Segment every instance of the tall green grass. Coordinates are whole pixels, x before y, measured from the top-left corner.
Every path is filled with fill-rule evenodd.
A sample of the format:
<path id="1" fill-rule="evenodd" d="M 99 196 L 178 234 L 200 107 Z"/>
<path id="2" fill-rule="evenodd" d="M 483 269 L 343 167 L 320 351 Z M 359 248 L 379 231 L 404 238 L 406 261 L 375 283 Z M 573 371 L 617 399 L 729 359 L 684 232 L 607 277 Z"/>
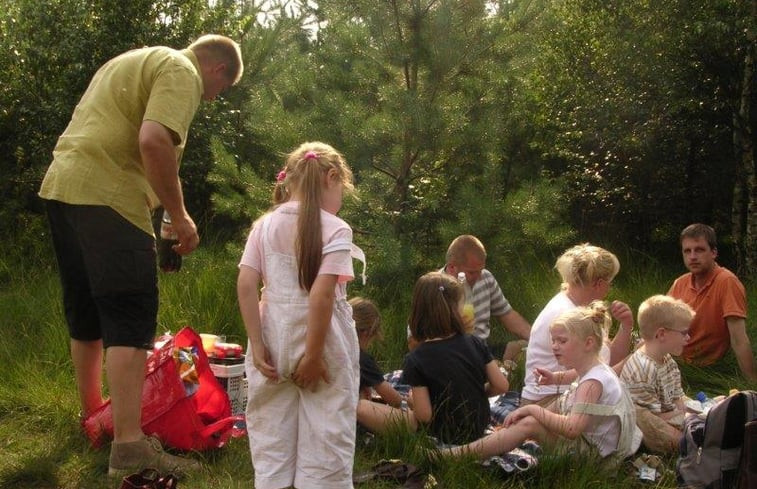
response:
<path id="1" fill-rule="evenodd" d="M 13 251 L 0 258 L 0 370 L 3 379 L 0 383 L 0 488 L 114 488 L 119 484 L 106 478 L 108 451 L 91 449 L 78 427 L 79 409 L 68 351 L 68 339 L 61 307 L 58 277 L 45 246 L 35 259 Z M 446 488 L 552 488 L 583 489 L 587 487 L 650 487 L 638 481 L 628 465 L 610 473 L 592 461 L 545 455 L 535 471 L 508 480 L 470 460 L 432 464 L 422 456 L 420 437 L 398 431 L 384 437 L 360 437 L 356 457 L 356 472 L 366 470 L 382 458 L 398 458 L 427 467 Z M 182 272 L 160 275 L 160 330 L 175 331 L 187 324 L 200 332 L 224 333 L 230 341 L 245 342 L 244 328 L 237 310 L 235 286 L 240 246 L 202 248 L 185 260 Z M 507 269 L 492 268 L 510 301 L 530 322 L 559 287 L 559 280 L 549 260 L 535 262 L 526 258 L 507 262 Z M 395 285 L 383 295 L 379 286 L 353 289 L 370 292 L 382 311 L 384 340 L 373 345 L 373 353 L 386 371 L 399 368 L 406 350 L 405 331 L 412 283 Z M 646 296 L 666 291 L 672 279 L 682 271 L 680 263 L 660 264 L 648 257 L 630 254 L 620 257 L 624 267 L 614 283 L 610 299 L 624 299 L 635 309 Z M 205 472 L 180 485 L 195 488 L 251 488 L 253 475 L 246 438 L 239 438 L 220 450 L 192 455 L 205 461 Z M 683 368 L 687 392 L 692 395 L 701 389 L 711 395 L 725 393 L 731 388 L 756 388 L 742 380 L 732 357 L 716 369 Z M 496 350 L 510 338 L 496 325 L 491 340 Z M 751 307 L 757 307 L 757 285 L 747 284 Z M 674 477 L 667 473 L 655 487 L 675 487 Z M 750 337 L 757 343 L 757 325 L 752 317 L 748 322 Z M 393 486 L 371 481 L 361 486 L 370 489 Z"/>

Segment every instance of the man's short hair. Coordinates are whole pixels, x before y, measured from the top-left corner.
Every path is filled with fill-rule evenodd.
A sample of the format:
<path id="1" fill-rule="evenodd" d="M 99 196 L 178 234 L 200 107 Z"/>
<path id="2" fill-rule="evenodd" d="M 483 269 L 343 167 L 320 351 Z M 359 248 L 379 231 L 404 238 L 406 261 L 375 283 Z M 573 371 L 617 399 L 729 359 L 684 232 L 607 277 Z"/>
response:
<path id="1" fill-rule="evenodd" d="M 704 237 L 712 250 L 717 249 L 716 234 L 713 228 L 705 224 L 695 223 L 684 228 L 680 235 L 680 239 L 681 243 L 685 238 L 695 239 L 696 238 Z"/>
<path id="2" fill-rule="evenodd" d="M 224 63 L 226 66 L 226 74 L 228 79 L 232 81 L 232 85 L 236 85 L 241 78 L 243 73 L 243 64 L 240 45 L 233 40 L 225 36 L 214 34 L 207 34 L 202 36 L 192 43 L 188 48 L 193 51 L 200 61 L 207 60 Z"/>
<path id="3" fill-rule="evenodd" d="M 447 250 L 446 259 L 447 264 L 462 265 L 467 261 L 467 257 L 469 254 L 473 254 L 483 261 L 486 261 L 486 252 L 483 244 L 479 239 L 472 235 L 462 235 L 457 237 L 452 241 Z"/>
<path id="4" fill-rule="evenodd" d="M 678 299 L 665 295 L 655 295 L 645 300 L 639 307 L 637 318 L 640 333 L 642 338 L 646 340 L 652 339 L 659 328 L 673 329 L 677 325 L 684 324 L 690 324 L 695 314 L 694 310 L 686 303 Z"/>

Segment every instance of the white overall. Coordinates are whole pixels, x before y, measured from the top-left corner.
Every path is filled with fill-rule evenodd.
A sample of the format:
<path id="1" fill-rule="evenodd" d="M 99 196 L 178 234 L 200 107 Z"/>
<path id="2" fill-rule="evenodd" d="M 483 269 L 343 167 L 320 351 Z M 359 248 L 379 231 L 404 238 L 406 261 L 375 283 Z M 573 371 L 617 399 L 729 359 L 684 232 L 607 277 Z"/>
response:
<path id="1" fill-rule="evenodd" d="M 246 369 L 249 385 L 246 417 L 255 476 L 255 489 L 279 489 L 293 485 L 299 489 L 351 489 L 356 430 L 356 410 L 359 386 L 359 348 L 350 305 L 346 301 L 344 284 L 339 284 L 330 327 L 325 339 L 324 358 L 327 364 L 330 383 L 321 381 L 316 392 L 300 389 L 290 379 L 298 361 L 304 353 L 308 306 L 308 293 L 299 287 L 296 257 L 272 251 L 268 238 L 269 215 L 263 223 L 263 250 L 266 274 L 260 305 L 263 338 L 280 376 L 280 382 L 271 382 L 252 366 L 252 357 L 248 349 Z M 323 254 L 335 251 L 353 251 L 349 242 L 330 244 Z"/>

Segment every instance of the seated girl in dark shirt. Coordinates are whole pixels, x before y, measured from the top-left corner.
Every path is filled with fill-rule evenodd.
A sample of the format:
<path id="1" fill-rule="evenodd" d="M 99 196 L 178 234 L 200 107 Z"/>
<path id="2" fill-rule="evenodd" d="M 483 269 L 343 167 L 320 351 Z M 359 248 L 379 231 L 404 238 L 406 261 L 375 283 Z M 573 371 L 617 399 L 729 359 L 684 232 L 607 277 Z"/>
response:
<path id="1" fill-rule="evenodd" d="M 380 401 L 394 407 L 401 407 L 403 397 L 384 377 L 382 372 L 374 359 L 366 350 L 374 340 L 381 338 L 381 328 L 380 315 L 378 309 L 372 301 L 361 297 L 356 297 L 349 300 L 353 310 L 353 314 L 360 347 L 359 363 L 360 369 L 360 399 L 373 400 L 373 391 L 378 396 Z"/>
<path id="2" fill-rule="evenodd" d="M 392 425 L 403 421 L 413 432 L 421 426 L 441 443 L 457 444 L 469 442 L 482 436 L 490 417 L 489 397 L 505 392 L 509 385 L 483 341 L 466 333 L 461 313 L 464 295 L 462 287 L 453 277 L 437 272 L 431 272 L 421 277 L 416 283 L 413 294 L 409 324 L 412 335 L 420 345 L 407 355 L 404 363 L 402 381 L 412 387 L 409 403 L 411 409 L 399 409 L 365 400 L 359 401 L 357 416 L 359 423 L 375 432 L 383 432 Z"/>

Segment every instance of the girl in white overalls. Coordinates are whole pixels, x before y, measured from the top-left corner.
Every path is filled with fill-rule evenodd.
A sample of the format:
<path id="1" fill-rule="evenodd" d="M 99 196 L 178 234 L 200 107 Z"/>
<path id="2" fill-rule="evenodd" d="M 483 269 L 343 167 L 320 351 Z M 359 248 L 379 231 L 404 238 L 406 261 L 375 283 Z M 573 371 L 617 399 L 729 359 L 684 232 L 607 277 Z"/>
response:
<path id="1" fill-rule="evenodd" d="M 336 215 L 341 206 L 343 190 L 352 191 L 352 174 L 343 157 L 330 146 L 322 143 L 305 143 L 288 155 L 284 169 L 279 173 L 273 199 L 275 207 L 254 224 L 239 266 L 238 298 L 249 341 L 245 367 L 249 384 L 246 418 L 257 489 L 279 489 L 292 486 L 303 489 L 351 489 L 356 422 L 355 415 L 359 389 L 358 342 L 350 307 L 346 300 L 346 282 L 353 278 L 351 255 L 362 257 L 362 252 L 352 244 L 352 229 Z M 260 299 L 257 294 L 261 281 L 264 286 Z"/>

